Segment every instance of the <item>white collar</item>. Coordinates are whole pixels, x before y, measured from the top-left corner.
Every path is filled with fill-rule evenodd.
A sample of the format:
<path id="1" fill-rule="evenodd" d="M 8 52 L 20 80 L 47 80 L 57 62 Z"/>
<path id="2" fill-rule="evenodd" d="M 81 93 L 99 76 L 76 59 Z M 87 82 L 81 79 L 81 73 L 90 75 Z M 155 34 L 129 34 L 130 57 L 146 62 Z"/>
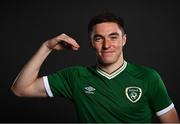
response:
<path id="1" fill-rule="evenodd" d="M 127 64 L 128 63 L 124 60 L 123 64 L 116 70 L 114 71 L 110 74 L 106 72 L 99 67 L 97 65 L 96 71 L 103 76 L 109 79 L 111 79 L 115 77 L 119 74 L 126 68 Z"/>

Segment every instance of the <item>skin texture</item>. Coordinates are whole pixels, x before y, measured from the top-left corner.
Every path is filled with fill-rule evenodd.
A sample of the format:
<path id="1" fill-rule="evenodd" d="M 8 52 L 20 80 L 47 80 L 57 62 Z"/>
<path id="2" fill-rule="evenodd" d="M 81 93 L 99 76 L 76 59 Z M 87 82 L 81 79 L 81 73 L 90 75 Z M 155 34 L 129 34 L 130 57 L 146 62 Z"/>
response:
<path id="1" fill-rule="evenodd" d="M 23 97 L 47 97 L 42 77 L 39 77 L 39 71 L 42 64 L 49 54 L 54 50 L 58 50 L 60 51 L 65 49 L 69 49 L 77 51 L 80 47 L 79 45 L 74 38 L 68 36 L 68 35 L 65 34 L 61 34 L 49 40 L 45 41 L 34 55 L 27 63 L 22 69 L 16 78 L 11 88 L 14 93 L 18 96 Z M 91 45 L 94 49 L 96 53 L 97 57 L 97 62 L 98 64 L 102 69 L 108 73 L 111 73 L 122 65 L 124 60 L 123 55 L 123 46 L 125 45 L 126 41 L 126 35 L 122 33 L 117 24 L 111 22 L 108 22 L 104 23 L 96 24 L 93 28 L 93 30 L 91 36 Z M 168 112 L 160 116 L 160 118 L 161 122 L 166 123 L 166 122 L 171 123 L 179 122 L 179 119 L 175 107 Z"/>
<path id="2" fill-rule="evenodd" d="M 122 33 L 117 24 L 116 23 L 108 22 L 109 23 L 104 23 L 96 24 L 92 32 L 91 39 L 91 44 L 92 46 L 95 50 L 97 57 L 98 63 L 101 68 L 108 73 L 110 73 L 117 69 L 118 68 L 123 64 L 123 46 L 125 45 L 126 41 L 126 35 Z"/>

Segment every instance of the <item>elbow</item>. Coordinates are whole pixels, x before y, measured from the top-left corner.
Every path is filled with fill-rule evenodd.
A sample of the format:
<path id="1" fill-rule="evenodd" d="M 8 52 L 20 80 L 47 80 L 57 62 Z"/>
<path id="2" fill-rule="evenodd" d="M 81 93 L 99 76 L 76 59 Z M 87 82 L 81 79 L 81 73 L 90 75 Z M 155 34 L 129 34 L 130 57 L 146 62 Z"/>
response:
<path id="1" fill-rule="evenodd" d="M 12 87 L 11 85 L 11 90 L 14 94 L 15 95 L 19 97 L 24 97 L 25 96 L 22 90 L 21 90 L 17 88 L 13 85 Z"/>

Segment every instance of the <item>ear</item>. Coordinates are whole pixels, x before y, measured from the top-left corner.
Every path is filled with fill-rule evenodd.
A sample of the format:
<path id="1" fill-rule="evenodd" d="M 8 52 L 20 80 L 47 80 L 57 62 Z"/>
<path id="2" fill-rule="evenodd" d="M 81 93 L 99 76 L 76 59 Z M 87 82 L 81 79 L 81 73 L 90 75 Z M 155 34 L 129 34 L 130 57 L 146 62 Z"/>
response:
<path id="1" fill-rule="evenodd" d="M 123 43 L 123 47 L 126 43 L 127 39 L 126 34 L 124 34 L 122 39 Z"/>

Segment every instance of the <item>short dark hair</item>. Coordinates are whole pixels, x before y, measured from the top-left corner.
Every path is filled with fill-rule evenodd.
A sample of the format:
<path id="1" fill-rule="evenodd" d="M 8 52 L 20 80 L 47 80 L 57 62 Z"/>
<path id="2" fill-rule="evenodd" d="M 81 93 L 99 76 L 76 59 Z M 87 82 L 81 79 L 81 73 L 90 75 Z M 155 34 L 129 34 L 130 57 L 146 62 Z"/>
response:
<path id="1" fill-rule="evenodd" d="M 97 24 L 105 22 L 113 22 L 117 24 L 118 24 L 118 25 L 124 35 L 126 33 L 124 23 L 124 21 L 121 17 L 117 16 L 114 14 L 110 12 L 103 12 L 93 17 L 90 21 L 88 25 L 88 35 L 90 39 L 91 35 L 94 25 L 95 26 Z"/>

